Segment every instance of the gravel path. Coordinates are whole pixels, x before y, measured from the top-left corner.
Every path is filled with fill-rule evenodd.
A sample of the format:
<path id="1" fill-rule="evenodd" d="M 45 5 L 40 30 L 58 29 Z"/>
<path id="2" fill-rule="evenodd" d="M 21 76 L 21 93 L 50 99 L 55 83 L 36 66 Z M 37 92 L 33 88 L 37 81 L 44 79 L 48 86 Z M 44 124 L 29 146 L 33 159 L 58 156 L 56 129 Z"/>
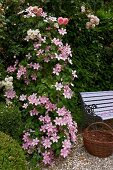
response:
<path id="1" fill-rule="evenodd" d="M 78 144 L 73 148 L 71 154 L 67 157 L 69 158 L 63 159 L 57 159 L 55 163 L 50 167 L 44 167 L 40 170 L 113 170 L 113 154 L 110 156 L 106 158 L 100 158 L 93 156 L 88 153 L 87 152 L 84 147 L 83 144 L 82 138 L 80 134 L 78 137 Z"/>

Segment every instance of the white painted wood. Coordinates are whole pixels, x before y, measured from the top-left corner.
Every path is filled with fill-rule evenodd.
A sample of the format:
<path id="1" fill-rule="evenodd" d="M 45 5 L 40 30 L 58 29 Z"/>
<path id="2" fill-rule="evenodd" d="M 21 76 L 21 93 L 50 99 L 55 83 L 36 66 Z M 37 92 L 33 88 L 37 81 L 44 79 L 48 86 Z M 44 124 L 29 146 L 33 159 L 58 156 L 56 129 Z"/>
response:
<path id="1" fill-rule="evenodd" d="M 99 115 L 103 120 L 112 119 L 113 117 L 113 111 L 111 112 L 97 112 L 95 113 L 98 117 Z"/>
<path id="2" fill-rule="evenodd" d="M 97 104 L 97 108 L 108 107 L 109 107 L 113 106 L 113 102 L 111 103 L 99 104 Z"/>
<path id="3" fill-rule="evenodd" d="M 89 97 L 85 98 L 87 97 L 83 98 L 83 100 L 84 102 L 89 101 L 96 101 L 101 100 L 112 99 L 113 101 L 113 95 L 111 96 L 112 95 L 108 96 L 103 96 L 93 97 Z"/>
<path id="4" fill-rule="evenodd" d="M 106 95 L 104 96 L 109 95 L 113 95 L 113 91 L 99 91 L 97 92 L 80 92 L 80 95 L 83 97 L 98 96 L 103 96 Z"/>
<path id="5" fill-rule="evenodd" d="M 102 105 L 100 104 L 104 104 L 113 103 L 113 99 L 109 99 L 111 100 L 106 100 L 94 101 L 89 101 L 83 102 L 87 105 L 98 104 Z"/>
<path id="6" fill-rule="evenodd" d="M 112 110 L 113 112 L 113 105 L 112 107 L 108 107 L 98 108 L 98 107 L 95 109 L 93 110 L 96 112 L 102 111 L 100 112 L 105 111 L 111 111 Z"/>

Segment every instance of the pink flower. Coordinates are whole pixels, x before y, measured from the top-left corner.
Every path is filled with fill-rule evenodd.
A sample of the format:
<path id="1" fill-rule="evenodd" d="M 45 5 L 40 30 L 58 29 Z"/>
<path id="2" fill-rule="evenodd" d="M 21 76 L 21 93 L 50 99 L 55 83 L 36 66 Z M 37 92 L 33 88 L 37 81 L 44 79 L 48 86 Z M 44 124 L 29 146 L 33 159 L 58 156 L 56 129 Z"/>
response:
<path id="1" fill-rule="evenodd" d="M 39 8 L 36 6 L 32 7 L 27 8 L 29 9 L 29 13 L 33 13 L 37 16 L 41 16 L 41 15 L 43 11 L 43 9 L 41 8 Z"/>
<path id="2" fill-rule="evenodd" d="M 75 133 L 73 132 L 70 133 L 71 137 L 71 141 L 75 143 L 77 141 L 77 137 Z"/>
<path id="3" fill-rule="evenodd" d="M 44 117 L 41 115 L 39 118 L 40 121 L 43 122 L 45 121 Z"/>
<path id="4" fill-rule="evenodd" d="M 64 18 L 63 20 L 63 24 L 66 25 L 68 24 L 69 20 L 68 18 Z"/>
<path id="5" fill-rule="evenodd" d="M 46 104 L 49 100 L 49 98 L 45 96 L 39 96 L 39 100 L 41 104 Z"/>
<path id="6" fill-rule="evenodd" d="M 64 158 L 68 156 L 69 152 L 69 150 L 65 148 L 64 148 L 60 150 L 62 151 L 61 152 L 60 155 L 64 157 Z"/>
<path id="7" fill-rule="evenodd" d="M 68 85 L 65 85 L 64 88 L 64 93 L 63 94 L 65 98 L 71 99 L 73 94 L 72 90 L 70 89 Z"/>
<path id="8" fill-rule="evenodd" d="M 6 91 L 4 97 L 5 95 L 8 99 L 12 99 L 15 98 L 16 94 L 16 92 L 12 89 L 10 89 Z"/>
<path id="9" fill-rule="evenodd" d="M 52 125 L 52 122 L 48 124 L 46 124 L 46 128 L 48 132 L 52 132 L 53 133 L 55 128 L 56 127 Z"/>
<path id="10" fill-rule="evenodd" d="M 37 76 L 34 74 L 31 75 L 32 80 L 35 80 L 36 82 Z"/>
<path id="11" fill-rule="evenodd" d="M 33 63 L 35 64 L 32 64 L 33 69 L 38 70 L 40 67 L 41 66 L 37 63 Z"/>
<path id="12" fill-rule="evenodd" d="M 37 51 L 36 55 L 39 56 L 42 54 L 43 54 L 44 50 L 41 50 L 41 49 Z"/>
<path id="13" fill-rule="evenodd" d="M 50 164 L 51 162 L 50 152 L 45 151 L 42 155 L 43 155 L 43 160 L 44 164 Z"/>
<path id="14" fill-rule="evenodd" d="M 64 122 L 62 117 L 56 117 L 54 121 L 56 125 L 62 126 L 67 124 L 65 123 L 67 122 Z"/>
<path id="15" fill-rule="evenodd" d="M 27 132 L 23 135 L 23 139 L 25 143 L 26 142 L 30 136 L 30 134 L 31 133 Z"/>
<path id="16" fill-rule="evenodd" d="M 45 138 L 47 139 L 43 139 L 42 143 L 45 148 L 46 150 L 46 148 L 50 148 L 52 143 L 49 138 Z"/>
<path id="17" fill-rule="evenodd" d="M 64 35 L 67 34 L 66 29 L 60 28 L 62 29 L 58 29 L 58 31 L 60 35 Z"/>
<path id="18" fill-rule="evenodd" d="M 32 146 L 36 146 L 39 142 L 39 141 L 36 137 L 34 140 L 33 138 L 32 145 Z"/>
<path id="19" fill-rule="evenodd" d="M 38 105 L 39 103 L 39 101 L 35 93 L 34 93 L 28 97 L 28 100 L 30 104 L 33 104 Z"/>
<path id="20" fill-rule="evenodd" d="M 66 124 L 71 125 L 73 124 L 72 120 L 72 116 L 70 115 L 65 115 L 63 118 L 63 120 Z"/>
<path id="21" fill-rule="evenodd" d="M 62 65 L 58 64 L 56 64 L 54 69 L 53 67 L 53 74 L 59 75 L 59 73 L 60 73 L 62 69 Z"/>
<path id="22" fill-rule="evenodd" d="M 69 21 L 69 20 L 70 19 L 66 18 L 59 17 L 58 20 L 58 24 L 61 25 L 67 25 Z"/>
<path id="23" fill-rule="evenodd" d="M 30 111 L 30 116 L 37 115 L 40 113 L 35 109 L 37 108 L 34 108 L 34 109 Z"/>
<path id="24" fill-rule="evenodd" d="M 47 112 L 56 110 L 56 104 L 52 104 L 50 101 L 45 104 L 45 108 L 47 109 Z"/>
<path id="25" fill-rule="evenodd" d="M 29 144 L 27 143 L 23 143 L 22 147 L 24 150 L 28 150 L 29 148 Z"/>
<path id="26" fill-rule="evenodd" d="M 17 73 L 17 79 L 20 79 L 22 75 L 25 75 L 27 70 L 26 71 L 26 67 L 23 67 L 21 64 L 20 66 Z"/>
<path id="27" fill-rule="evenodd" d="M 37 16 L 41 16 L 43 11 L 43 9 L 42 8 L 38 8 L 38 10 L 36 14 Z"/>
<path id="28" fill-rule="evenodd" d="M 49 115 L 47 115 L 44 117 L 44 121 L 47 123 L 49 123 L 51 121 L 51 117 L 50 119 Z"/>
<path id="29" fill-rule="evenodd" d="M 55 132 L 50 139 L 54 142 L 52 143 L 58 142 L 59 137 L 60 138 Z"/>
<path id="30" fill-rule="evenodd" d="M 59 17 L 58 20 L 58 24 L 61 25 L 62 25 L 64 21 L 62 17 Z"/>
<path id="31" fill-rule="evenodd" d="M 46 124 L 44 125 L 42 125 L 40 129 L 40 131 L 45 132 L 46 132 Z"/>
<path id="32" fill-rule="evenodd" d="M 34 45 L 34 50 L 36 50 L 40 48 L 41 47 L 41 43 L 37 43 L 35 44 Z"/>
<path id="33" fill-rule="evenodd" d="M 63 148 L 68 149 L 72 148 L 71 147 L 71 143 L 69 139 L 65 139 L 62 143 L 63 143 Z"/>
<path id="34" fill-rule="evenodd" d="M 53 43 L 57 46 L 61 47 L 63 44 L 61 40 L 59 39 L 54 38 L 53 40 L 52 38 L 52 43 Z"/>
<path id="35" fill-rule="evenodd" d="M 24 105 L 22 107 L 26 109 L 28 107 L 28 103 L 24 103 Z"/>
<path id="36" fill-rule="evenodd" d="M 16 69 L 16 67 L 14 66 L 10 66 L 7 68 L 7 72 L 11 73 L 15 71 Z"/>
<path id="37" fill-rule="evenodd" d="M 58 114 L 58 116 L 63 116 L 67 114 L 67 111 L 65 107 L 61 107 L 63 108 L 58 108 L 58 110 L 56 111 Z"/>

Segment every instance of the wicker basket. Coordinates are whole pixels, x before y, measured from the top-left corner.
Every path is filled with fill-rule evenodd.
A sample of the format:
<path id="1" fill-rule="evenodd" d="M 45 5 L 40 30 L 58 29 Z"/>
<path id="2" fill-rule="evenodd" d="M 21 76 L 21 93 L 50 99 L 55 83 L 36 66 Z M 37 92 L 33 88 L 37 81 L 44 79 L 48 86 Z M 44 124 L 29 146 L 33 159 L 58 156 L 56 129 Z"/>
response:
<path id="1" fill-rule="evenodd" d="M 95 122 L 97 123 L 93 123 L 86 128 L 83 133 L 83 139 L 84 145 L 87 151 L 91 154 L 95 156 L 102 157 L 107 157 L 113 154 L 113 131 L 111 127 L 105 123 L 101 122 Z"/>

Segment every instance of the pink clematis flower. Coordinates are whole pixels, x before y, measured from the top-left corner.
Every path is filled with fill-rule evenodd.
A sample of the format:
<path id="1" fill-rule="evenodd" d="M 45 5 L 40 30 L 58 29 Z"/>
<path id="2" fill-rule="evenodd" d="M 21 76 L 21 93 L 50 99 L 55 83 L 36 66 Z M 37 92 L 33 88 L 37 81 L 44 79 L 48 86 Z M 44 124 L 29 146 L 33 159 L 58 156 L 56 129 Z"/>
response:
<path id="1" fill-rule="evenodd" d="M 64 148 L 60 150 L 62 151 L 61 152 L 60 155 L 64 157 L 64 158 L 68 156 L 69 152 L 69 150 L 65 148 Z"/>
<path id="2" fill-rule="evenodd" d="M 45 148 L 46 150 L 46 148 L 50 148 L 52 143 L 49 138 L 45 138 L 47 139 L 43 139 L 42 143 Z"/>
<path id="3" fill-rule="evenodd" d="M 10 89 L 5 92 L 5 96 L 9 99 L 11 99 L 15 98 L 16 94 L 16 92 L 12 89 Z"/>

